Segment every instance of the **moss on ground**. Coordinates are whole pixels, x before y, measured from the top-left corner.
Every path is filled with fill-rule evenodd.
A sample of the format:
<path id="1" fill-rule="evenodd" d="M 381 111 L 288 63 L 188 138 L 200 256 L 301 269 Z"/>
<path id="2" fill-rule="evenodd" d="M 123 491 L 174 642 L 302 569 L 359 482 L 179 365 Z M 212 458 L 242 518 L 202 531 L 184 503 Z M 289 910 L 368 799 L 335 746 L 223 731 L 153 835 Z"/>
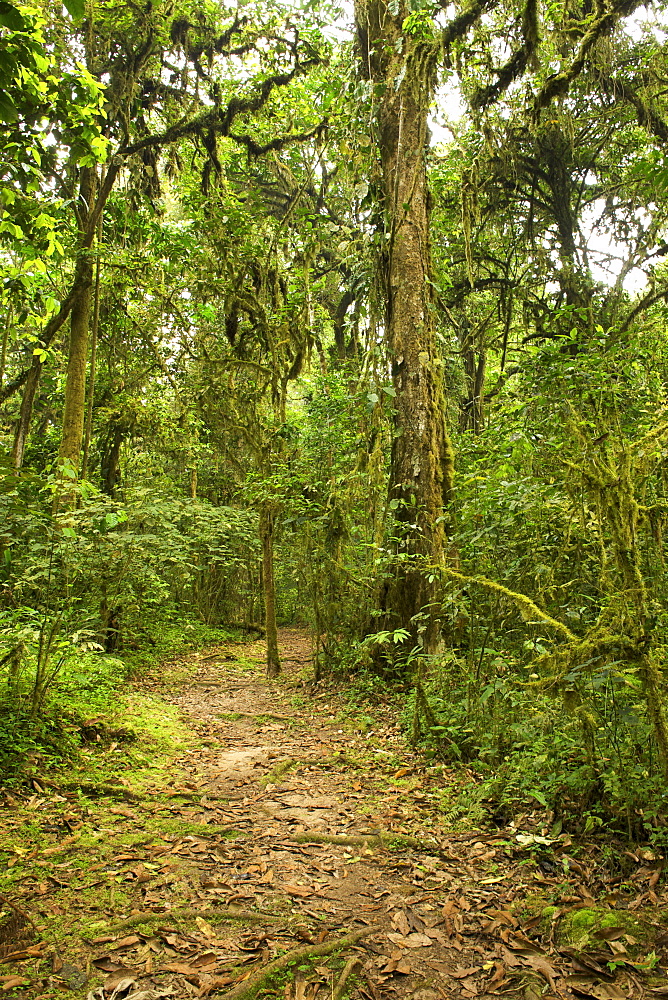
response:
<path id="1" fill-rule="evenodd" d="M 549 924 L 555 923 L 554 936 L 555 943 L 560 947 L 571 947 L 578 951 L 585 951 L 600 947 L 605 938 L 605 932 L 617 927 L 624 932 L 621 939 L 632 955 L 647 948 L 657 936 L 657 928 L 648 920 L 626 910 L 614 910 L 592 907 L 584 907 L 563 913 L 553 907 L 547 907 L 542 913 Z M 630 937 L 636 944 L 629 942 Z"/>

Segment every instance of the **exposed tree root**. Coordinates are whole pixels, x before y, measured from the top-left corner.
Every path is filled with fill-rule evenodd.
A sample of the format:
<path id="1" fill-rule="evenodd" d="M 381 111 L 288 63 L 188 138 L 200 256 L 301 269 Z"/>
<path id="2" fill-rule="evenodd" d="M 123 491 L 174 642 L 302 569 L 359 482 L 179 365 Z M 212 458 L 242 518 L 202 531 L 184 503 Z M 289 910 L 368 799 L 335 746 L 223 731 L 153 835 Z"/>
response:
<path id="1" fill-rule="evenodd" d="M 228 686 L 227 681 L 203 680 L 193 680 L 188 682 L 189 686 L 199 688 L 201 687 L 206 688 L 227 688 Z"/>
<path id="2" fill-rule="evenodd" d="M 144 793 L 137 793 L 123 786 L 110 784 L 96 784 L 73 782 L 64 782 L 57 786 L 60 790 L 64 789 L 80 791 L 85 795 L 93 797 L 109 797 L 123 799 L 137 802 L 153 797 Z"/>
<path id="3" fill-rule="evenodd" d="M 220 996 L 220 1000 L 249 1000 L 277 973 L 294 963 L 331 954 L 336 951 L 342 950 L 355 944 L 359 941 L 382 930 L 382 925 L 377 924 L 322 944 L 301 947 L 286 953 L 252 974 L 244 981 L 229 991 Z"/>
<path id="4" fill-rule="evenodd" d="M 354 835 L 330 835 L 313 831 L 288 836 L 282 839 L 298 843 L 310 843 L 333 844 L 348 846 L 366 846 L 390 849 L 394 847 L 413 847 L 438 852 L 438 845 L 407 836 L 398 834 Z"/>
<path id="5" fill-rule="evenodd" d="M 167 923 L 171 920 L 184 920 L 197 918 L 210 919 L 216 918 L 221 920 L 259 923 L 266 922 L 280 922 L 289 923 L 291 917 L 280 914 L 266 912 L 262 913 L 242 909 L 218 908 L 193 909 L 191 908 L 177 909 L 161 912 L 147 911 L 136 913 L 125 919 L 109 925 L 107 929 L 111 933 L 131 928 L 142 924 L 157 923 Z"/>
<path id="6" fill-rule="evenodd" d="M 238 719 L 248 719 L 254 721 L 260 719 L 271 719 L 279 721 L 294 721 L 295 715 L 277 713 L 272 711 L 251 713 L 247 712 L 235 711 L 234 712 L 224 713 L 223 714 L 223 721 L 227 721 L 224 717 L 228 716 L 230 721 L 234 721 Z"/>
<path id="7" fill-rule="evenodd" d="M 347 982 L 350 977 L 357 967 L 362 965 L 359 956 L 353 956 L 346 964 L 337 982 L 332 994 L 332 1000 L 340 1000 L 345 990 Z"/>

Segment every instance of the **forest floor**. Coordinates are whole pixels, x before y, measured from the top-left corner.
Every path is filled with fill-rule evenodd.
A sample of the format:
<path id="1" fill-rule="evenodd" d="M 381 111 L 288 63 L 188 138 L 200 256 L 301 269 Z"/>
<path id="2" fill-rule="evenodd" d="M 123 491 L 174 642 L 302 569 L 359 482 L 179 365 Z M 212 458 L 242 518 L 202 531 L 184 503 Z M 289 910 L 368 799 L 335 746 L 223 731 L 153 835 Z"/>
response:
<path id="1" fill-rule="evenodd" d="M 119 706 L 118 728 L 99 718 L 88 723 L 89 744 L 75 767 L 54 774 L 35 759 L 31 793 L 4 790 L 0 819 L 0 987 L 9 997 L 53 998 L 77 995 L 92 1000 L 152 1000 L 215 996 L 223 1000 L 262 995 L 290 1000 L 490 998 L 589 997 L 602 1000 L 668 995 L 664 963 L 668 941 L 668 897 L 661 881 L 662 859 L 649 850 L 620 852 L 576 846 L 565 833 L 551 840 L 529 815 L 498 831 L 446 828 L 448 776 L 408 746 L 391 706 L 359 709 L 336 687 L 310 688 L 310 648 L 303 633 L 282 630 L 283 675 L 274 682 L 264 678 L 262 642 L 232 643 L 179 658 L 128 686 Z"/>

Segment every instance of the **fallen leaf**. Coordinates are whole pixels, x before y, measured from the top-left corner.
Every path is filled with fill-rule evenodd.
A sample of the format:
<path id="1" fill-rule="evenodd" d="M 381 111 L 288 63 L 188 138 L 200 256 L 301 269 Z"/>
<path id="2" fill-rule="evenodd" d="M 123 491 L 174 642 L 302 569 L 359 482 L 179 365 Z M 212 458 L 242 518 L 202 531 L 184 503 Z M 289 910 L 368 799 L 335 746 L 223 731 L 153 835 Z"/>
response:
<path id="1" fill-rule="evenodd" d="M 479 971 L 480 971 L 479 967 L 469 967 L 464 969 L 458 968 L 454 970 L 449 970 L 448 975 L 456 979 L 464 979 Z"/>
<path id="2" fill-rule="evenodd" d="M 186 976 L 197 974 L 198 970 L 193 966 L 187 963 L 174 962 L 165 964 L 162 968 L 167 971 L 174 972 Z"/>
<path id="3" fill-rule="evenodd" d="M 392 957 L 387 963 L 381 971 L 382 974 L 389 975 L 396 973 L 403 975 L 409 975 L 412 970 L 409 962 L 403 957 L 396 958 Z"/>
<path id="4" fill-rule="evenodd" d="M 62 852 L 77 842 L 81 837 L 81 833 L 77 833 L 63 839 L 58 845 L 45 849 L 40 852 L 42 857 L 47 857 L 56 855 Z"/>
<path id="5" fill-rule="evenodd" d="M 217 962 L 217 955 L 213 952 L 206 952 L 191 960 L 192 967 L 198 970 L 212 965 Z"/>
<path id="6" fill-rule="evenodd" d="M 136 979 L 132 977 L 127 977 L 120 980 L 111 994 L 110 1000 L 117 1000 L 127 994 L 136 983 Z"/>
<path id="7" fill-rule="evenodd" d="M 123 971 L 127 968 L 123 964 L 113 960 L 108 954 L 97 959 L 92 959 L 92 965 L 99 969 L 99 970 L 111 973 Z"/>
<path id="8" fill-rule="evenodd" d="M 554 980 L 555 970 L 546 959 L 536 956 L 530 956 L 525 959 L 525 963 L 543 976 L 549 984 L 552 990 L 556 989 Z"/>
<path id="9" fill-rule="evenodd" d="M 400 934 L 405 936 L 410 933 L 410 925 L 405 911 L 401 910 L 394 914 L 392 918 L 392 924 Z"/>
<path id="10" fill-rule="evenodd" d="M 133 934 L 128 936 L 117 942 L 114 946 L 114 951 L 131 946 L 138 943 L 141 939 L 136 935 Z"/>
<path id="11" fill-rule="evenodd" d="M 30 985 L 30 980 L 17 975 L 12 975 L 10 976 L 4 976 L 0 977 L 0 987 L 3 991 L 12 989 L 19 986 Z"/>
<path id="12" fill-rule="evenodd" d="M 608 983 L 600 983 L 596 977 L 590 976 L 569 976 L 564 980 L 572 992 L 579 996 L 590 997 L 594 1000 L 626 1000 L 627 996 L 620 988 Z"/>
<path id="13" fill-rule="evenodd" d="M 6 954 L 0 957 L 0 963 L 5 963 L 21 961 L 34 957 L 40 957 L 46 948 L 48 947 L 47 942 L 40 942 L 39 944 L 20 950 Z"/>
<path id="14" fill-rule="evenodd" d="M 618 926 L 611 926 L 609 927 L 603 927 L 598 929 L 594 932 L 594 936 L 609 942 L 611 941 L 615 941 L 624 936 L 626 929 Z"/>
<path id="15" fill-rule="evenodd" d="M 287 894 L 304 898 L 308 898 L 314 894 L 314 890 L 312 888 L 302 885 L 298 885 L 286 883 L 281 887 Z"/>
<path id="16" fill-rule="evenodd" d="M 166 997 L 172 996 L 174 992 L 173 988 L 166 988 L 168 989 L 154 990 L 155 989 L 142 990 L 131 993 L 126 996 L 124 1000 L 159 1000 Z"/>
<path id="17" fill-rule="evenodd" d="M 506 973 L 506 967 L 503 962 L 497 961 L 494 967 L 495 970 L 493 975 L 487 984 L 486 987 L 487 992 L 493 992 L 505 981 Z"/>
<path id="18" fill-rule="evenodd" d="M 432 945 L 432 939 L 422 933 L 414 932 L 405 936 L 400 934 L 388 933 L 387 936 L 390 941 L 400 947 L 406 947 L 412 949 L 423 947 L 428 947 Z"/>
<path id="19" fill-rule="evenodd" d="M 201 917 L 197 915 L 195 922 L 203 935 L 210 940 L 216 938 L 216 932 L 212 926 L 205 920 Z"/>

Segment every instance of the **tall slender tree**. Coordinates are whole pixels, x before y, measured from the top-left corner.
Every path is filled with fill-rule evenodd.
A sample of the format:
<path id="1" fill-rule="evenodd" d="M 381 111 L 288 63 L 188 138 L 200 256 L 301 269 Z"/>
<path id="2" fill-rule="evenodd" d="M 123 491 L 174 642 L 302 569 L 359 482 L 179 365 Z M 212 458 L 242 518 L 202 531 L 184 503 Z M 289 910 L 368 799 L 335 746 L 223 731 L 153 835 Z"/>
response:
<path id="1" fill-rule="evenodd" d="M 442 566 L 446 561 L 448 505 L 453 497 L 454 451 L 445 421 L 442 368 L 436 338 L 429 227 L 430 199 L 427 176 L 428 117 L 435 90 L 441 46 L 465 34 L 480 16 L 484 4 L 476 3 L 454 20 L 438 40 L 418 19 L 411 22 L 409 4 L 374 0 L 357 0 L 356 21 L 362 75 L 370 82 L 384 224 L 378 265 L 382 297 L 382 317 L 394 392 L 394 425 L 389 484 L 390 509 L 394 512 L 396 571 L 383 585 L 380 602 L 389 626 L 408 628 L 412 644 L 418 637 L 427 652 L 437 649 L 440 631 L 435 606 L 438 599 L 434 575 L 425 572 L 427 565 Z"/>

